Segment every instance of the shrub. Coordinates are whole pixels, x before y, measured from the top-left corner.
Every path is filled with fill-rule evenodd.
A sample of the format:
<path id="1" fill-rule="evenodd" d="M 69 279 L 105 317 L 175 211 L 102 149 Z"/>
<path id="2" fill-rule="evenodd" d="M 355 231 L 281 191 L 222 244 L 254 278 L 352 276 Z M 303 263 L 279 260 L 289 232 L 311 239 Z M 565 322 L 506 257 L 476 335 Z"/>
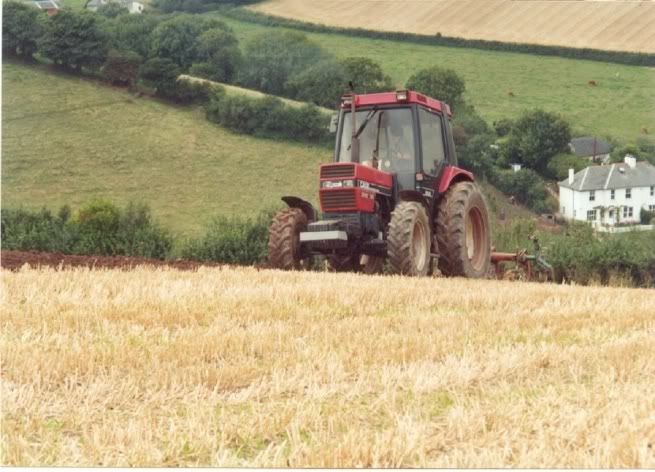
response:
<path id="1" fill-rule="evenodd" d="M 175 95 L 174 99 L 179 103 L 185 104 L 198 103 L 206 103 L 209 99 L 212 86 L 208 83 L 203 81 L 198 81 L 179 79 L 176 81 Z"/>
<path id="2" fill-rule="evenodd" d="M 506 155 L 509 162 L 521 163 L 526 167 L 535 170 L 543 175 L 546 171 L 550 159 L 557 154 L 567 152 L 571 136 L 570 126 L 564 119 L 555 114 L 539 110 L 523 113 L 513 125 L 508 136 L 506 147 Z"/>
<path id="3" fill-rule="evenodd" d="M 65 9 L 50 17 L 45 21 L 44 33 L 39 39 L 39 52 L 56 63 L 79 70 L 83 67 L 94 68 L 103 64 L 107 51 L 106 45 L 108 40 L 104 31 L 99 27 L 98 16 L 89 11 L 77 12 Z"/>
<path id="4" fill-rule="evenodd" d="M 39 10 L 28 4 L 13 1 L 3 2 L 2 9 L 2 49 L 5 54 L 30 57 L 37 51 L 37 41 L 40 37 L 43 31 L 41 20 L 45 17 L 40 15 Z"/>
<path id="5" fill-rule="evenodd" d="M 564 153 L 560 153 L 551 158 L 547 166 L 547 172 L 548 176 L 559 181 L 567 178 L 569 169 L 573 168 L 576 173 L 589 165 L 587 161 L 571 154 Z"/>
<path id="6" fill-rule="evenodd" d="M 642 225 L 647 225 L 652 224 L 655 219 L 655 211 L 649 211 L 644 208 L 641 208 L 640 213 L 640 221 Z"/>
<path id="7" fill-rule="evenodd" d="M 180 73 L 179 68 L 169 59 L 155 58 L 147 61 L 140 67 L 139 74 L 139 78 L 144 82 L 146 86 L 150 87 L 156 90 L 156 94 L 165 98 L 176 98 L 177 86 L 177 79 Z"/>
<path id="8" fill-rule="evenodd" d="M 276 95 L 284 95 L 286 91 L 286 84 L 290 77 L 329 57 L 327 53 L 317 44 L 311 41 L 304 34 L 293 32 L 280 32 L 275 31 L 258 34 L 245 45 L 244 62 L 243 67 L 240 73 L 240 80 L 245 86 Z"/>
<path id="9" fill-rule="evenodd" d="M 524 204 L 529 208 L 538 213 L 542 213 L 548 210 L 545 203 L 546 199 L 546 192 L 544 182 L 537 173 L 530 169 L 522 169 L 516 173 L 512 170 L 496 170 L 490 173 L 490 177 L 493 184 L 504 193 L 513 196 L 520 202 Z"/>
<path id="10" fill-rule="evenodd" d="M 140 65 L 143 58 L 136 53 L 131 51 L 120 51 L 112 49 L 108 53 L 106 60 L 101 72 L 114 84 L 127 85 L 133 85 L 137 78 Z"/>
<path id="11" fill-rule="evenodd" d="M 113 19 L 104 21 L 102 26 L 110 40 L 110 47 L 114 49 L 134 51 L 144 58 L 149 58 L 150 52 L 150 35 L 160 21 L 159 17 L 146 14 L 130 14 L 126 15 L 122 15 Z"/>
<path id="12" fill-rule="evenodd" d="M 107 18 L 111 18 L 112 19 L 122 15 L 126 15 L 129 14 L 129 9 L 116 2 L 111 2 L 106 4 L 102 5 L 97 9 L 97 13 Z"/>
<path id="13" fill-rule="evenodd" d="M 267 250 L 268 230 L 273 212 L 263 212 L 253 219 L 216 217 L 207 228 L 204 236 L 198 239 L 193 239 L 187 242 L 181 252 L 183 258 L 202 261 L 215 261 L 227 263 L 251 265 L 263 263 L 267 256 Z"/>
<path id="14" fill-rule="evenodd" d="M 463 94 L 465 90 L 465 85 L 463 80 L 459 77 L 455 71 L 437 66 L 433 66 L 419 71 L 408 79 L 406 86 L 409 89 L 414 90 L 449 104 L 453 109 L 463 102 Z"/>
<path id="15" fill-rule="evenodd" d="M 53 252 L 69 252 L 77 236 L 76 228 L 68 224 L 70 209 L 66 207 L 62 207 L 58 214 L 54 215 L 45 208 L 38 211 L 16 210 L 2 208 L 1 213 L 1 230 L 2 248 L 6 250 L 31 250 Z"/>
<path id="16" fill-rule="evenodd" d="M 206 31 L 200 35 L 196 43 L 197 53 L 197 59 L 203 66 L 204 77 L 211 80 L 222 82 L 232 82 L 236 76 L 237 71 L 241 64 L 242 58 L 236 37 L 228 30 L 221 28 L 213 28 Z"/>
<path id="17" fill-rule="evenodd" d="M 340 98 L 347 89 L 346 75 L 342 67 L 334 61 L 330 60 L 326 60 L 308 67 L 307 69 L 291 77 L 286 86 L 290 96 L 302 101 L 311 102 L 318 105 L 331 108 L 335 108 Z"/>
<path id="18" fill-rule="evenodd" d="M 344 71 L 346 83 L 353 82 L 355 93 L 369 93 L 393 90 L 394 87 L 389 76 L 385 75 L 380 65 L 368 58 L 364 57 L 349 57 L 338 61 Z"/>

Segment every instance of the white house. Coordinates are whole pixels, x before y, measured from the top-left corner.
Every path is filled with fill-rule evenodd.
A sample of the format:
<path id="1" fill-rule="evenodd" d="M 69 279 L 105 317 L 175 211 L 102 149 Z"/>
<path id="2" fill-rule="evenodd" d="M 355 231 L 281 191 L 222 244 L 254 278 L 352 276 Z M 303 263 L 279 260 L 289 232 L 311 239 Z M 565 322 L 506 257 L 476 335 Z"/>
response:
<path id="1" fill-rule="evenodd" d="M 637 162 L 633 156 L 626 156 L 624 163 L 599 166 L 590 166 L 574 174 L 573 168 L 569 170 L 569 178 L 559 182 L 559 194 L 560 212 L 563 217 L 571 220 L 588 221 L 595 225 L 604 225 L 613 226 L 620 223 L 639 223 L 641 208 L 655 212 L 655 166 L 645 162 Z"/>

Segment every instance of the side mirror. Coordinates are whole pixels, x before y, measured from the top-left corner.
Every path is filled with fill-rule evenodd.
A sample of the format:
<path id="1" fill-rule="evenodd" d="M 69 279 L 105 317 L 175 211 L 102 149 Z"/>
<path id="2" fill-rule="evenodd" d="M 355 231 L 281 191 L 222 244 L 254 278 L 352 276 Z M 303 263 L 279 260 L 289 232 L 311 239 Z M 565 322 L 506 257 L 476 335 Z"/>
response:
<path id="1" fill-rule="evenodd" d="M 329 129 L 330 133 L 336 133 L 338 125 L 338 114 L 333 114 L 331 118 Z"/>

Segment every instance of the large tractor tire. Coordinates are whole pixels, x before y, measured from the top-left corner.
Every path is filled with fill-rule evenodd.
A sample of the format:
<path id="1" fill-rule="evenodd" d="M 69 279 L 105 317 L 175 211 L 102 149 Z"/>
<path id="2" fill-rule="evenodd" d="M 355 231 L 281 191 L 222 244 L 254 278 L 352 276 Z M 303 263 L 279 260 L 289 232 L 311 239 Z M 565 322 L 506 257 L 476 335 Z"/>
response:
<path id="1" fill-rule="evenodd" d="M 482 278 L 486 276 L 489 270 L 491 251 L 491 238 L 488 214 L 486 205 L 482 195 L 477 186 L 471 182 L 460 182 L 453 185 L 444 196 L 439 206 L 436 224 L 438 245 L 440 254 L 439 261 L 439 268 L 445 276 L 461 276 L 471 278 Z"/>
<path id="2" fill-rule="evenodd" d="M 269 229 L 268 252 L 269 261 L 272 267 L 284 270 L 295 270 L 308 269 L 310 264 L 310 258 L 304 257 L 301 253 L 301 247 L 299 238 L 299 234 L 307 228 L 308 221 L 306 216 L 303 211 L 297 208 L 288 208 L 277 213 L 274 217 L 271 225 Z"/>
<path id="3" fill-rule="evenodd" d="M 375 274 L 379 274 L 383 272 L 384 264 L 384 258 L 380 257 L 365 255 L 344 256 L 334 255 L 327 258 L 330 269 L 336 272 L 358 272 L 371 275 Z"/>
<path id="4" fill-rule="evenodd" d="M 428 216 L 424 206 L 417 202 L 400 202 L 392 212 L 387 239 L 387 252 L 392 269 L 396 273 L 414 276 L 424 276 L 428 274 L 430 269 L 430 260 L 431 234 Z"/>

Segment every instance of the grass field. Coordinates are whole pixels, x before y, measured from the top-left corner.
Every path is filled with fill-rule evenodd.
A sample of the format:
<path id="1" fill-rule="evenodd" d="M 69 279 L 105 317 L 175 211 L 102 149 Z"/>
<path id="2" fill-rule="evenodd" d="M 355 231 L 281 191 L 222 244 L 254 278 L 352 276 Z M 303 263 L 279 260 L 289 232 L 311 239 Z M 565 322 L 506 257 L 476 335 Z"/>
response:
<path id="1" fill-rule="evenodd" d="M 655 52 L 655 1 L 567 1 L 535 0 L 519 2 L 508 0 L 441 0 L 437 1 L 407 0 L 400 2 L 393 0 L 365 0 L 354 3 L 348 0 L 326 0 L 319 2 L 309 2 L 305 0 L 267 0 L 250 8 L 269 14 L 337 26 L 433 35 L 438 32 L 446 36 L 513 42 L 623 51 Z"/>
<path id="2" fill-rule="evenodd" d="M 254 215 L 257 211 L 277 205 L 281 196 L 287 194 L 305 195 L 315 200 L 318 165 L 331 159 L 331 152 L 323 148 L 255 138 L 232 133 L 208 122 L 201 109 L 176 107 L 150 99 L 133 97 L 125 91 L 75 77 L 58 75 L 43 68 L 3 63 L 2 144 L 2 207 L 38 208 L 44 205 L 55 210 L 64 203 L 76 206 L 93 198 L 105 198 L 120 204 L 135 199 L 150 205 L 156 217 L 168 227 L 183 234 L 196 234 L 207 219 L 215 215 Z"/>
<path id="3" fill-rule="evenodd" d="M 655 292 L 650 290 L 580 287 L 450 279 L 425 279 L 207 268 L 197 272 L 145 269 L 131 271 L 55 270 L 3 272 L 1 348 L 2 439 L 0 462 L 5 465 L 130 466 L 355 466 L 655 468 L 655 342 Z"/>
<path id="4" fill-rule="evenodd" d="M 307 33 L 308 36 L 338 57 L 366 56 L 380 63 L 398 86 L 402 86 L 411 75 L 423 67 L 437 65 L 453 69 L 465 80 L 467 89 L 466 96 L 488 122 L 503 118 L 516 118 L 522 110 L 539 108 L 563 114 L 579 134 L 594 133 L 600 136 L 611 136 L 626 142 L 633 142 L 640 134 L 643 127 L 655 133 L 655 69 L 650 68 L 511 53 L 420 45 L 395 41 L 366 39 L 330 34 Z M 231 25 L 242 43 L 255 34 L 273 30 L 272 28 L 223 17 Z M 597 87 L 588 85 L 589 80 L 596 80 Z"/>

